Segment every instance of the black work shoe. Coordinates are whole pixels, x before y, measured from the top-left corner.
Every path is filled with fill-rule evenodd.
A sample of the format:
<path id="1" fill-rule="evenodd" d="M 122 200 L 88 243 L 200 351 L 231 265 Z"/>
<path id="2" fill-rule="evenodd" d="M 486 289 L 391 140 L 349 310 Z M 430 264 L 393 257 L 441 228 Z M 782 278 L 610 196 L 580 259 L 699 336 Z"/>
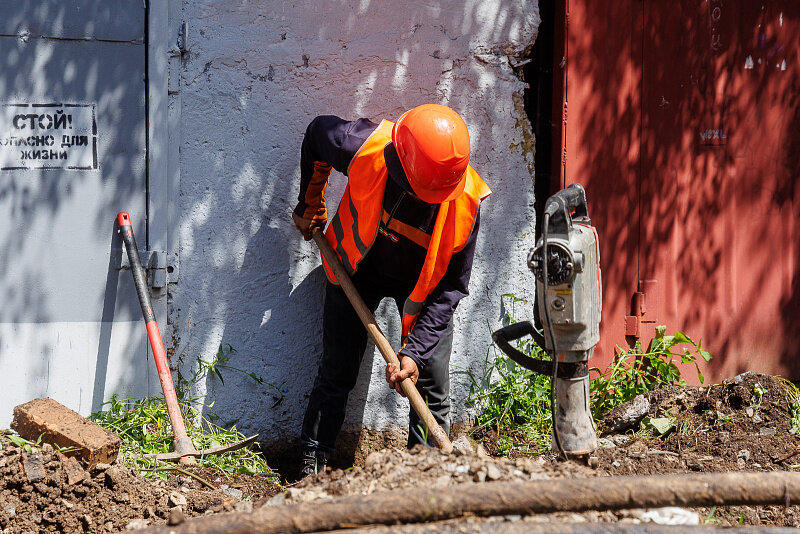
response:
<path id="1" fill-rule="evenodd" d="M 302 464 L 300 474 L 301 478 L 318 473 L 324 472 L 327 465 L 328 458 L 326 452 L 319 450 L 307 448 L 302 449 Z"/>

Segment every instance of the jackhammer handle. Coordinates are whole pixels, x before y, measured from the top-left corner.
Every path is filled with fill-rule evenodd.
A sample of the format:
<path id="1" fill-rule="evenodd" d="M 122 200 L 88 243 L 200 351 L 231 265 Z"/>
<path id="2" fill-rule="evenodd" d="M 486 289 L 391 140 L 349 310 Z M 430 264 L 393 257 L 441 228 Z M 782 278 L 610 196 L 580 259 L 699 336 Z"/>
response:
<path id="1" fill-rule="evenodd" d="M 133 231 L 131 217 L 127 212 L 121 212 L 116 216 L 120 234 L 126 249 L 148 336 L 174 435 L 175 451 L 184 454 L 194 453 L 194 447 L 187 434 L 177 398 L 159 328 L 151 304 L 148 287 L 146 283 L 145 271 L 142 265 Z M 181 459 L 181 463 L 195 463 L 194 458 L 190 456 Z"/>
<path id="2" fill-rule="evenodd" d="M 325 237 L 321 229 L 315 227 L 312 231 L 312 236 L 322 254 L 366 329 L 368 334 L 378 348 L 387 364 L 391 363 L 400 368 L 399 360 L 394 350 L 382 332 L 371 312 L 364 302 L 341 263 L 337 255 Z M 446 452 L 450 452 L 454 449 L 447 435 L 435 419 L 412 380 L 408 378 L 401 381 L 401 388 L 406 395 L 412 407 L 430 433 L 436 446 Z"/>
<path id="3" fill-rule="evenodd" d="M 510 342 L 521 338 L 530 335 L 540 346 L 544 346 L 542 337 L 538 333 L 533 325 L 530 321 L 522 321 L 501 328 L 492 333 L 492 338 L 496 345 L 513 361 L 518 364 L 539 374 L 552 375 L 551 364 L 543 360 L 532 358 L 511 346 Z"/>
<path id="4" fill-rule="evenodd" d="M 546 201 L 545 212 L 550 214 L 551 216 L 561 209 L 565 209 L 567 216 L 570 212 L 574 212 L 573 218 L 588 218 L 588 210 L 585 189 L 579 183 L 574 183 L 553 195 Z"/>

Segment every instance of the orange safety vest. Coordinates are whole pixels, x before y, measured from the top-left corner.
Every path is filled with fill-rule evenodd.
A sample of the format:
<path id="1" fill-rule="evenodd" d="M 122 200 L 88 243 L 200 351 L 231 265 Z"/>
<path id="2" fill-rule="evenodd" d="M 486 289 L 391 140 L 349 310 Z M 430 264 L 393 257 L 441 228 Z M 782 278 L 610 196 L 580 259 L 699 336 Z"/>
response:
<path id="1" fill-rule="evenodd" d="M 384 120 L 359 149 L 349 165 L 348 173 L 349 179 L 336 214 L 324 234 L 350 276 L 356 272 L 358 265 L 374 242 L 377 235 L 383 209 L 383 199 L 388 173 L 384 156 L 384 148 L 391 140 L 393 122 Z M 464 247 L 472 231 L 480 202 L 492 192 L 470 165 L 467 171 L 464 193 L 454 200 L 441 204 L 436 219 L 420 275 L 414 288 L 404 304 L 402 322 L 404 339 L 409 335 L 428 295 L 434 290 L 446 272 L 452 255 Z M 332 271 L 323 257 L 323 262 L 328 279 L 333 283 L 338 283 Z"/>

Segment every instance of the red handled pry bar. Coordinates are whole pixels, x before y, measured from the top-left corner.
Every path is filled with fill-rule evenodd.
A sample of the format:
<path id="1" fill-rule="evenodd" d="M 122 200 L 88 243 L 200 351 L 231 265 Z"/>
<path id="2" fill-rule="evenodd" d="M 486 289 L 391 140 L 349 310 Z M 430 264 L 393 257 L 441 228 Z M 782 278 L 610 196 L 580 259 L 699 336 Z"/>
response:
<path id="1" fill-rule="evenodd" d="M 125 245 L 142 311 L 148 336 L 170 420 L 174 433 L 174 443 L 175 455 L 183 465 L 195 463 L 194 457 L 198 454 L 191 440 L 188 436 L 177 398 L 159 328 L 152 308 L 144 269 L 141 262 L 132 227 L 130 215 L 126 212 L 120 212 L 117 216 L 119 231 Z"/>

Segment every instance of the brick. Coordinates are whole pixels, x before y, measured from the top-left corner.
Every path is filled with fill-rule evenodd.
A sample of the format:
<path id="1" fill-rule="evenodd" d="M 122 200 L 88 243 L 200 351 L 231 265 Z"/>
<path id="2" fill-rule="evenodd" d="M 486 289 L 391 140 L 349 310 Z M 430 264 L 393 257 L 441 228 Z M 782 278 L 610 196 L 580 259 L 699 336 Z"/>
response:
<path id="1" fill-rule="evenodd" d="M 24 438 L 36 442 L 42 435 L 42 442 L 49 443 L 63 447 L 79 447 L 79 450 L 65 453 L 69 456 L 77 456 L 91 466 L 99 462 L 110 464 L 116 459 L 121 442 L 120 438 L 114 433 L 103 428 L 57 402 L 48 398 L 40 398 L 15 407 L 11 428 Z"/>

